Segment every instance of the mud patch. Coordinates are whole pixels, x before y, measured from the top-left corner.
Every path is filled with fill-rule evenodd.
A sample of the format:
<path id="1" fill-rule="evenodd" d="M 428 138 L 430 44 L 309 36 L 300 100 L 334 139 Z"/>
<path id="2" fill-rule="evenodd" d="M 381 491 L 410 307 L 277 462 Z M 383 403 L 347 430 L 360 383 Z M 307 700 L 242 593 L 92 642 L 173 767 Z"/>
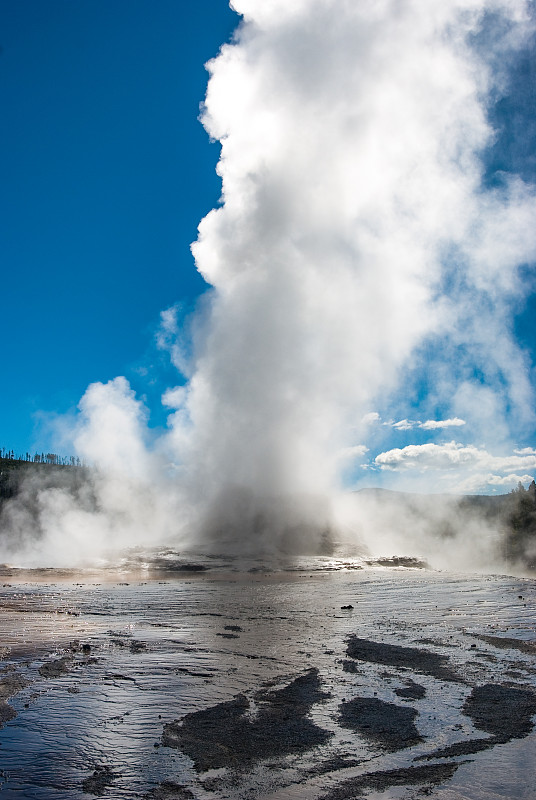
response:
<path id="1" fill-rule="evenodd" d="M 416 744 L 423 740 L 414 724 L 417 713 L 415 709 L 407 706 L 403 707 L 374 698 L 359 697 L 343 703 L 339 707 L 341 726 L 350 729 L 388 751 L 396 751 Z"/>
<path id="2" fill-rule="evenodd" d="M 305 751 L 324 743 L 330 738 L 331 733 L 321 728 L 306 718 L 313 705 L 326 699 L 328 695 L 321 691 L 318 670 L 312 669 L 280 690 L 258 692 L 255 696 L 255 707 L 251 706 L 246 696 L 241 693 L 231 701 L 218 704 L 205 710 L 188 714 L 181 721 L 165 724 L 161 744 L 181 750 L 193 760 L 196 771 L 201 772 L 224 767 L 239 770 L 259 760 Z"/>
<path id="3" fill-rule="evenodd" d="M 28 685 L 28 681 L 16 674 L 8 674 L 0 677 L 0 728 L 7 722 L 17 716 L 15 709 L 7 703 L 7 700 L 17 694 Z"/>
<path id="4" fill-rule="evenodd" d="M 514 649 L 526 654 L 536 656 L 536 643 L 526 641 L 512 638 L 503 637 L 481 634 L 470 634 L 475 638 L 479 639 L 499 649 Z"/>
<path id="5" fill-rule="evenodd" d="M 368 773 L 345 781 L 328 793 L 321 796 L 318 800 L 347 800 L 364 795 L 365 791 L 371 789 L 378 791 L 384 791 L 395 786 L 422 785 L 424 794 L 428 794 L 430 789 L 434 786 L 444 782 L 452 777 L 462 762 L 453 762 L 439 765 L 414 767 Z"/>
<path id="6" fill-rule="evenodd" d="M 449 659 L 445 656 L 433 653 L 427 650 L 383 643 L 360 638 L 352 634 L 348 639 L 347 655 L 354 659 L 371 663 L 375 663 L 398 668 L 408 668 L 414 671 L 429 675 L 440 680 L 452 682 L 463 683 L 462 678 L 453 671 L 449 664 Z"/>
<path id="7" fill-rule="evenodd" d="M 362 763 L 363 759 L 357 759 L 353 758 L 349 755 L 338 755 L 320 762 L 313 767 L 303 771 L 304 775 L 308 777 L 315 776 L 319 776 L 349 768 L 358 766 Z"/>
<path id="8" fill-rule="evenodd" d="M 532 717 L 536 712 L 536 695 L 532 690 L 491 684 L 474 688 L 462 707 L 462 711 L 471 719 L 475 728 L 492 735 L 488 738 L 473 739 L 455 744 L 435 751 L 425 756 L 420 756 L 417 760 L 436 758 L 446 758 L 461 755 L 470 755 L 510 741 L 526 737 L 533 729 Z"/>
<path id="9" fill-rule="evenodd" d="M 471 718 L 475 727 L 492 735 L 504 742 L 514 738 L 522 738 L 528 735 L 532 729 L 532 717 L 536 712 L 536 696 L 532 690 L 487 684 L 473 689 L 463 707 L 463 712 Z"/>

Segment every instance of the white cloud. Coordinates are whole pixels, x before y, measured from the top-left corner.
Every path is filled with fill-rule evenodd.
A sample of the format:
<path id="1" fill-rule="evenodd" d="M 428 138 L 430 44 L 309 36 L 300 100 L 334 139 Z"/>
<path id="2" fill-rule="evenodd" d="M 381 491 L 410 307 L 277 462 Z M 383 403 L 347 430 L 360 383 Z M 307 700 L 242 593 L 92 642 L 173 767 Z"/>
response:
<path id="1" fill-rule="evenodd" d="M 377 422 L 379 422 L 381 418 L 380 417 L 379 413 L 375 412 L 369 412 L 363 416 L 361 420 L 363 424 L 368 425 Z"/>
<path id="2" fill-rule="evenodd" d="M 461 494 L 468 494 L 486 492 L 499 490 L 499 493 L 504 493 L 506 490 L 516 488 L 520 482 L 526 487 L 533 479 L 531 475 L 525 474 L 521 475 L 513 474 L 505 476 L 496 475 L 491 473 L 476 473 L 461 478 L 453 483 L 450 487 L 450 491 Z"/>
<path id="3" fill-rule="evenodd" d="M 514 474 L 504 476 L 490 475 L 487 479 L 487 484 L 493 486 L 499 486 L 503 487 L 508 486 L 516 486 L 520 483 L 524 485 L 531 483 L 534 479 L 533 475 L 525 474 L 522 475 Z"/>
<path id="4" fill-rule="evenodd" d="M 420 424 L 414 421 L 407 420 L 406 418 L 395 423 L 391 423 L 391 425 L 394 429 L 402 431 L 409 430 Z"/>
<path id="5" fill-rule="evenodd" d="M 429 430 L 442 429 L 450 427 L 458 427 L 463 426 L 467 423 L 462 419 L 456 417 L 443 420 L 428 420 L 424 422 L 419 424 L 419 427 L 425 430 Z"/>
<path id="6" fill-rule="evenodd" d="M 375 463 L 383 469 L 448 469 L 464 463 L 477 463 L 480 451 L 475 446 L 466 446 L 453 441 L 443 444 L 430 443 L 419 445 L 409 445 L 403 448 L 395 448 L 375 456 Z"/>
<path id="7" fill-rule="evenodd" d="M 472 445 L 465 445 L 452 441 L 444 444 L 436 444 L 432 443 L 415 445 L 389 450 L 376 456 L 374 463 L 382 469 L 395 470 L 441 470 L 486 469 L 504 472 L 513 472 L 520 469 L 536 469 L 536 455 L 521 455 L 494 456 L 483 448 L 479 448 Z"/>

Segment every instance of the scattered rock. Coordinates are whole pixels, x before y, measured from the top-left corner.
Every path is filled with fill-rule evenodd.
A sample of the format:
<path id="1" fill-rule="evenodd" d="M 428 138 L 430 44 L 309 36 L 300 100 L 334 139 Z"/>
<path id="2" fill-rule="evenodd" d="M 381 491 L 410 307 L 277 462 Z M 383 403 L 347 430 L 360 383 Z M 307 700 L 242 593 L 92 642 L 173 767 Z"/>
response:
<path id="1" fill-rule="evenodd" d="M 400 688 L 396 688 L 394 691 L 396 695 L 404 699 L 412 700 L 416 700 L 424 698 L 426 694 L 426 689 L 422 686 L 413 681 L 409 681 L 405 687 Z"/>
<path id="2" fill-rule="evenodd" d="M 352 660 L 346 659 L 342 661 L 342 665 L 343 671 L 355 674 L 359 672 L 360 670 L 356 662 Z"/>
<path id="3" fill-rule="evenodd" d="M 100 796 L 104 794 L 106 790 L 113 782 L 118 775 L 112 771 L 110 767 L 106 766 L 97 766 L 92 776 L 85 779 L 82 784 L 82 788 L 85 793 Z"/>
<path id="4" fill-rule="evenodd" d="M 47 662 L 46 662 L 40 667 L 38 671 L 41 676 L 45 678 L 57 678 L 69 673 L 72 662 L 72 656 L 66 656 L 59 659 Z"/>
<path id="5" fill-rule="evenodd" d="M 353 605 L 349 604 L 347 605 L 345 605 L 341 606 L 341 610 L 351 610 L 355 607 Z"/>

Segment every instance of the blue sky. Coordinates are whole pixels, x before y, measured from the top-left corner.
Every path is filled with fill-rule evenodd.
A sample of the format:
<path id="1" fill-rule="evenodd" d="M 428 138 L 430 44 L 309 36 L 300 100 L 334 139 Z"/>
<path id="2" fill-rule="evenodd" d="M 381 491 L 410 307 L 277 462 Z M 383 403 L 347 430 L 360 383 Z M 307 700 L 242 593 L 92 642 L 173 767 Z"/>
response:
<path id="1" fill-rule="evenodd" d="M 218 200 L 222 185 L 215 172 L 220 146 L 210 142 L 197 117 L 208 79 L 204 64 L 230 36 L 239 19 L 224 0 L 156 0 L 0 0 L 0 103 L 4 116 L 0 133 L 2 301 L 2 326 L 6 345 L 2 360 L 2 390 L 0 394 L 0 445 L 22 452 L 51 446 L 42 414 L 61 414 L 76 406 L 89 383 L 125 374 L 143 393 L 151 392 L 151 383 L 137 372 L 153 362 L 152 341 L 161 310 L 179 301 L 188 306 L 204 287 L 189 250 L 200 219 Z M 157 423 L 159 403 L 153 404 Z"/>
<path id="2" fill-rule="evenodd" d="M 534 269 L 528 262 L 536 157 L 534 32 L 519 46 L 484 0 L 473 43 L 480 71 L 492 75 L 488 87 L 443 20 L 446 34 L 430 47 L 426 3 L 410 3 L 399 17 L 315 0 L 292 9 L 280 0 L 234 0 L 249 24 L 233 55 L 219 59 L 205 123 L 214 140 L 222 139 L 227 156 L 220 170 L 227 183 L 227 203 L 205 221 L 196 255 L 199 273 L 190 251 L 200 220 L 219 203 L 222 183 L 215 170 L 221 149 L 197 120 L 209 78 L 204 65 L 231 36 L 239 20 L 225 0 L 10 0 L 1 0 L 0 98 L 5 117 L 0 136 L 3 364 L 0 400 L 0 445 L 22 453 L 56 448 L 54 419 L 69 419 L 89 385 L 123 376 L 150 411 L 149 427 L 163 430 L 171 408 L 170 439 L 186 414 L 209 421 L 191 449 L 227 453 L 213 468 L 221 477 L 232 465 L 243 464 L 233 481 L 250 480 L 258 465 L 261 485 L 300 462 L 306 489 L 316 484 L 306 465 L 324 461 L 341 418 L 348 455 L 347 483 L 465 491 L 502 491 L 536 471 L 533 401 L 536 352 Z M 201 274 L 216 288 L 206 335 L 209 357 L 200 359 L 197 382 L 186 401 L 172 387 L 184 382 L 156 341 L 162 311 L 176 305 L 184 319 L 207 288 Z M 172 360 L 181 362 L 180 348 L 173 351 L 174 317 L 167 317 Z M 374 136 L 355 124 L 361 103 Z M 215 399 L 208 411 L 198 387 L 206 383 Z M 368 30 L 377 48 L 364 46 L 361 30 Z M 242 304 L 233 305 L 230 287 L 240 288 Z M 112 406 L 118 395 L 113 385 L 107 396 Z M 275 266 L 285 245 L 284 268 Z M 479 117 L 483 108 L 494 134 Z M 453 107 L 453 122 L 441 97 Z M 458 23 L 454 3 L 447 10 Z"/>

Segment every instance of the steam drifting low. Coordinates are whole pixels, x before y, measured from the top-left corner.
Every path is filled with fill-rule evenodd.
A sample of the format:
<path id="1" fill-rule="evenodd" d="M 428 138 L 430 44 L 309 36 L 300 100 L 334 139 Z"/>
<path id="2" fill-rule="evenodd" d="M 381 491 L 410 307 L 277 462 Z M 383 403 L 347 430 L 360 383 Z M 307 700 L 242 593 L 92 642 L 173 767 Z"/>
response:
<path id="1" fill-rule="evenodd" d="M 515 173 L 486 176 L 486 154 L 498 136 L 489 120 L 492 107 L 508 89 L 508 73 L 535 33 L 529 5 L 521 0 L 380 0 L 360 3 L 338 0 L 233 0 L 232 6 L 243 18 L 234 38 L 208 66 L 210 77 L 201 119 L 210 137 L 221 142 L 222 201 L 199 224 L 199 236 L 192 248 L 197 268 L 211 287 L 203 301 L 186 347 L 184 330 L 175 334 L 172 312 L 164 312 L 162 338 L 183 374 L 163 397 L 171 412 L 167 431 L 155 441 L 146 428 L 143 408 L 124 378 L 88 388 L 73 435 L 78 454 L 95 465 L 94 502 L 86 506 L 70 492 L 42 490 L 38 515 L 42 553 L 75 539 L 85 554 L 114 539 L 118 545 L 168 537 L 250 552 L 319 550 L 340 522 L 338 496 L 357 480 L 381 416 L 408 415 L 409 396 L 418 397 L 419 429 L 432 436 L 449 436 L 433 446 L 450 456 L 484 446 L 503 457 L 512 452 L 514 435 L 533 426 L 533 395 L 526 358 L 512 335 L 512 313 L 523 297 L 519 268 L 535 259 L 535 190 Z M 396 463 L 393 448 L 369 463 L 379 471 Z M 454 432 L 477 441 L 450 442 Z"/>

